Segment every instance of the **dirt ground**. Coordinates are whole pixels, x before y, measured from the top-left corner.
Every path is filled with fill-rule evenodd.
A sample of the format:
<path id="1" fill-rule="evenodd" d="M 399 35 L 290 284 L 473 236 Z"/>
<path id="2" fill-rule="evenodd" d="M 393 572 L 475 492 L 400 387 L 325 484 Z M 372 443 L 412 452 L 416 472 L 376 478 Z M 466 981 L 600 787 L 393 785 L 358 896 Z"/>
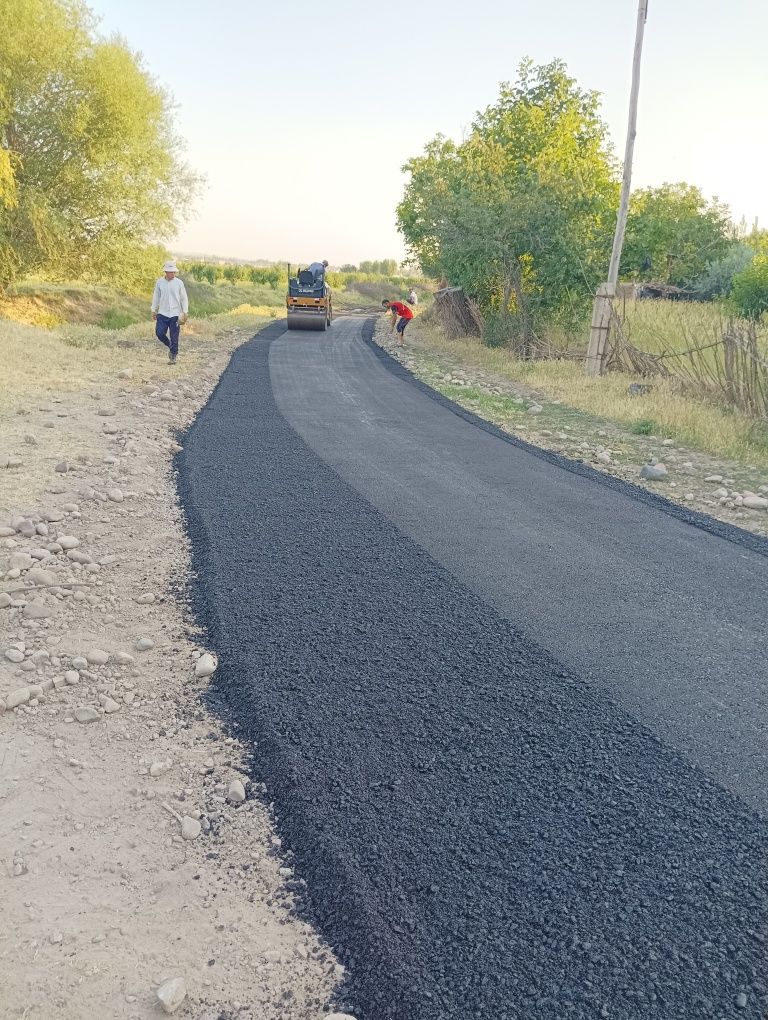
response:
<path id="1" fill-rule="evenodd" d="M 188 577 L 188 555 L 170 467 L 176 436 L 205 402 L 235 346 L 249 334 L 231 330 L 187 355 L 171 368 L 160 346 L 149 356 L 121 349 L 122 374 L 109 358 L 100 360 L 79 389 L 57 392 L 55 384 L 0 413 L 0 897 L 1 1017 L 11 1019 L 151 1018 L 165 1014 L 156 991 L 167 980 L 182 978 L 187 997 L 174 1009 L 180 982 L 166 988 L 168 1007 L 179 1017 L 269 1020 L 322 1020 L 342 970 L 293 907 L 296 882 L 270 820 L 264 792 L 248 782 L 244 750 L 202 706 L 204 654 L 177 594 Z"/>

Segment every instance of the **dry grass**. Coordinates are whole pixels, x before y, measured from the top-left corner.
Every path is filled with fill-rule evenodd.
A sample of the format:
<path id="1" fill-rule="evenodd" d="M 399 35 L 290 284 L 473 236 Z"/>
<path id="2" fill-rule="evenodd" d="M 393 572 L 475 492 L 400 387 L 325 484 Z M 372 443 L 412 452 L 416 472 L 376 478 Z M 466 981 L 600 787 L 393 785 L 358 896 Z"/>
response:
<path id="1" fill-rule="evenodd" d="M 13 408 L 21 406 L 32 397 L 71 392 L 127 367 L 133 368 L 137 380 L 145 373 L 167 372 L 170 378 L 175 370 L 167 364 L 167 352 L 154 338 L 151 321 L 132 325 L 120 330 L 107 330 L 91 325 L 64 325 L 51 330 L 0 318 L 0 355 L 3 383 L 0 393 L 0 408 Z M 208 357 L 206 346 L 224 333 L 257 331 L 269 318 L 272 309 L 246 307 L 204 319 L 191 319 L 182 332 L 180 351 L 186 369 L 192 369 Z M 119 346 L 121 341 L 129 346 Z"/>
<path id="2" fill-rule="evenodd" d="M 520 361 L 504 350 L 487 348 L 475 339 L 448 341 L 434 325 L 419 323 L 418 329 L 413 331 L 411 340 L 434 352 L 446 354 L 464 364 L 525 385 L 551 400 L 559 400 L 573 408 L 626 425 L 631 429 L 643 429 L 713 455 L 764 468 L 768 466 L 768 429 L 752 419 L 685 395 L 674 381 L 653 381 L 651 392 L 639 398 L 629 396 L 626 390 L 631 377 L 616 373 L 596 379 L 586 377 L 579 360 Z"/>

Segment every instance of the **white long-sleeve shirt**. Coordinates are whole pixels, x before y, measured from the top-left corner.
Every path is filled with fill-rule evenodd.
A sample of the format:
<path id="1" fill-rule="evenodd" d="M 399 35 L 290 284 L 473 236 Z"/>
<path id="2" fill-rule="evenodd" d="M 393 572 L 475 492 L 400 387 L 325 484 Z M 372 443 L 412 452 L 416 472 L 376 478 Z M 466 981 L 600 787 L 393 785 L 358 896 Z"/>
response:
<path id="1" fill-rule="evenodd" d="M 170 280 L 162 277 L 156 281 L 151 307 L 152 313 L 157 313 L 170 318 L 184 314 L 188 314 L 189 305 L 187 292 L 181 279 L 175 277 Z"/>

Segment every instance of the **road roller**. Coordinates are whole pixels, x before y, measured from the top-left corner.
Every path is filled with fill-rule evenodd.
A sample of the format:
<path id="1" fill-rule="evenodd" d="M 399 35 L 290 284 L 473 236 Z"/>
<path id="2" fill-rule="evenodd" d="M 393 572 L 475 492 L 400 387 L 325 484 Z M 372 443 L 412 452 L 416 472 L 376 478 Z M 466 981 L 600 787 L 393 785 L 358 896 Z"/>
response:
<path id="1" fill-rule="evenodd" d="M 330 325 L 332 320 L 332 298 L 330 289 L 326 282 L 324 273 L 317 275 L 309 269 L 299 270 L 293 278 L 289 266 L 288 279 L 288 291 L 286 299 L 288 329 L 315 330 L 325 331 Z"/>

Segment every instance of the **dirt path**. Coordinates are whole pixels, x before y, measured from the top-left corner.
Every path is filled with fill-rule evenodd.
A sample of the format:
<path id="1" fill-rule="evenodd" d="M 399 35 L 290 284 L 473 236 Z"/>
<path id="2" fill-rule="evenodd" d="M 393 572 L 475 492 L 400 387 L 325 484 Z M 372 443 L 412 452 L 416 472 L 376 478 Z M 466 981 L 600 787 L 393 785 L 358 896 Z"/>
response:
<path id="1" fill-rule="evenodd" d="M 95 370 L 82 390 L 33 400 L 0 415 L 0 660 L 0 841 L 2 1016 L 9 1018 L 146 1018 L 163 1015 L 155 990 L 169 979 L 182 978 L 187 994 L 176 1015 L 185 1017 L 322 1020 L 340 972 L 331 954 L 294 912 L 295 882 L 259 792 L 248 783 L 244 750 L 202 706 L 201 653 L 176 594 L 187 581 L 188 559 L 170 467 L 175 431 L 187 425 L 210 392 L 242 336 L 232 332 L 173 371 L 159 353 L 130 374 L 132 351 L 122 351 L 127 372 Z"/>

